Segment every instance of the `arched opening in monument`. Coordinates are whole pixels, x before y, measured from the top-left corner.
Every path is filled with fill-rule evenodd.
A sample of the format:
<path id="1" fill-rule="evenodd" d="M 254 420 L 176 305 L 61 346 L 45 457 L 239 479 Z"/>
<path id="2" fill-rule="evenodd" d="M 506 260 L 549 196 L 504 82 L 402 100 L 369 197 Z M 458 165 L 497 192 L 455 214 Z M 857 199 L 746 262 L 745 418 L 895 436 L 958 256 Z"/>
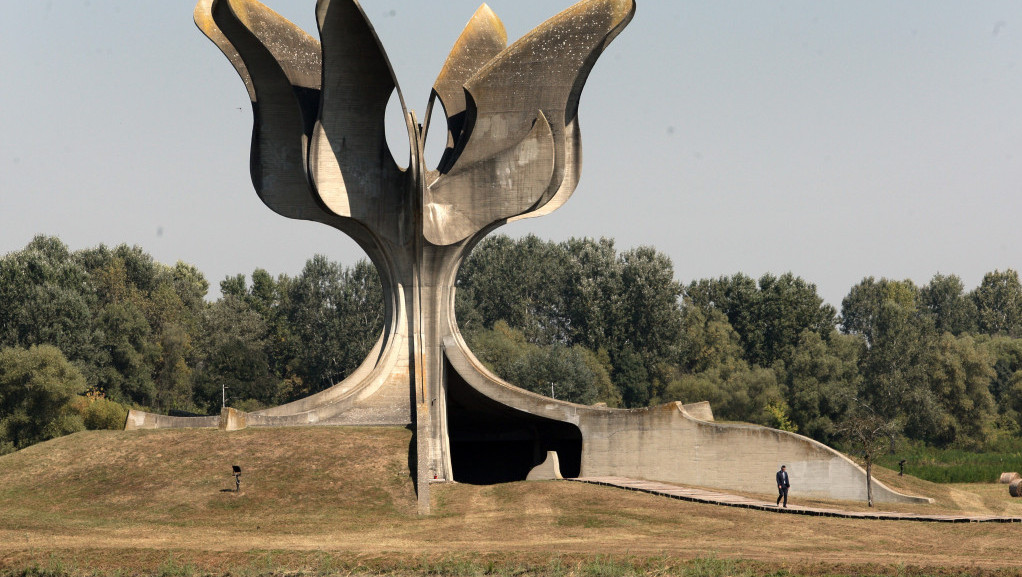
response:
<path id="1" fill-rule="evenodd" d="M 546 459 L 548 451 L 557 451 L 562 477 L 578 477 L 581 467 L 582 433 L 575 425 L 534 415 L 497 403 L 473 389 L 445 360 L 445 376 L 447 383 L 447 418 L 454 481 L 472 484 L 489 484 L 525 480 L 529 472 Z"/>

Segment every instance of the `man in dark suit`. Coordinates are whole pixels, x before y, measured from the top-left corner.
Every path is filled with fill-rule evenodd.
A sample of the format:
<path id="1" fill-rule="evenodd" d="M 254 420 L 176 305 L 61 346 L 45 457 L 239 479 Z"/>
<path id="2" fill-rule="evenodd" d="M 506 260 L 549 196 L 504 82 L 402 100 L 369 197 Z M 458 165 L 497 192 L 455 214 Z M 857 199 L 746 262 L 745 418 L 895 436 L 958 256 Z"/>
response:
<path id="1" fill-rule="evenodd" d="M 779 493 L 777 500 L 777 505 L 780 505 L 783 498 L 783 505 L 786 509 L 788 492 L 790 485 L 788 474 L 786 471 L 786 466 L 782 465 L 780 469 L 775 475 Z"/>

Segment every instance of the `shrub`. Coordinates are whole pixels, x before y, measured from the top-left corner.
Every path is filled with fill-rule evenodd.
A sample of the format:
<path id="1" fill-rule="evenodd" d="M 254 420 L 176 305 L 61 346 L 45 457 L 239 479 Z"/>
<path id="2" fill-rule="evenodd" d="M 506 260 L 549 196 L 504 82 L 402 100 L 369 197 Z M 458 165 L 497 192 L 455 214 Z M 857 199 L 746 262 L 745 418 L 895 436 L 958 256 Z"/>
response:
<path id="1" fill-rule="evenodd" d="M 85 380 L 78 369 L 66 359 L 58 348 L 48 345 L 38 345 L 27 349 L 15 348 L 0 349 L 0 452 L 10 452 L 40 442 L 78 431 L 83 428 L 82 419 L 72 406 L 75 397 L 86 388 Z"/>
<path id="2" fill-rule="evenodd" d="M 128 410 L 125 406 L 108 399 L 99 399 L 89 404 L 83 412 L 82 415 L 86 428 L 90 430 L 123 430 L 127 417 Z"/>

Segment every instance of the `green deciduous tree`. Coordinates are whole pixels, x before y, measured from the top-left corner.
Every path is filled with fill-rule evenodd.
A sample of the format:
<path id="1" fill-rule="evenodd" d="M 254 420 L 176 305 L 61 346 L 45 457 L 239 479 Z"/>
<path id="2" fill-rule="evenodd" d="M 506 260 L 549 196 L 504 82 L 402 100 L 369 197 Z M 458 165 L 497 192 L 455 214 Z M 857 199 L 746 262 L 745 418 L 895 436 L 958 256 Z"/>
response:
<path id="1" fill-rule="evenodd" d="M 663 398 L 668 401 L 694 402 L 709 401 L 716 417 L 720 419 L 772 424 L 775 416 L 766 408 L 771 405 L 787 410 L 775 372 L 758 366 L 750 366 L 742 355 L 741 339 L 728 322 L 723 312 L 715 308 L 705 309 L 687 298 L 682 311 L 682 350 L 677 372 L 667 386 Z"/>
<path id="2" fill-rule="evenodd" d="M 612 384 L 606 366 L 608 361 L 581 346 L 568 346 L 558 343 L 550 345 L 539 345 L 529 342 L 521 331 L 511 328 L 505 321 L 498 321 L 492 329 L 483 329 L 472 334 L 472 348 L 477 357 L 491 370 L 501 378 L 517 386 L 545 396 L 553 395 L 558 399 L 583 404 L 605 403 L 612 407 L 620 406 L 622 401 L 620 394 Z"/>
<path id="3" fill-rule="evenodd" d="M 919 296 L 919 304 L 921 309 L 932 318 L 934 325 L 939 332 L 949 332 L 956 336 L 976 330 L 976 321 L 977 313 L 975 301 L 966 296 L 963 283 L 957 275 L 942 275 L 937 273 L 927 285 L 920 289 Z"/>
<path id="4" fill-rule="evenodd" d="M 1018 338 L 1022 336 L 1022 284 L 1016 271 L 1008 268 L 1005 272 L 995 271 L 985 275 L 980 285 L 970 294 L 977 310 L 977 325 L 980 332 L 990 335 L 1004 335 Z"/>
<path id="5" fill-rule="evenodd" d="M 771 426 L 775 424 L 774 416 L 768 408 L 772 405 L 787 413 L 787 408 L 774 371 L 759 367 L 750 367 L 743 359 L 737 359 L 733 363 L 723 364 L 699 373 L 681 374 L 669 383 L 664 394 L 664 400 L 676 400 L 684 403 L 708 401 L 717 420 L 748 422 Z"/>
<path id="6" fill-rule="evenodd" d="M 844 333 L 861 335 L 868 346 L 872 347 L 882 335 L 881 330 L 897 319 L 908 319 L 916 313 L 918 289 L 911 280 L 897 281 L 884 278 L 877 280 L 873 277 L 867 277 L 851 289 L 842 302 L 840 322 Z M 887 317 L 883 315 L 885 306 L 889 308 Z"/>
<path id="7" fill-rule="evenodd" d="M 649 247 L 640 247 L 618 255 L 611 240 L 572 239 L 564 243 L 543 242 L 532 235 L 516 241 L 502 235 L 485 239 L 470 255 L 459 275 L 456 307 L 460 326 L 472 345 L 471 334 L 479 328 L 492 328 L 501 319 L 523 333 L 528 342 L 544 346 L 555 344 L 584 347 L 595 354 L 605 353 L 611 361 L 611 376 L 627 406 L 644 406 L 658 399 L 671 373 L 671 365 L 677 354 L 680 317 L 679 302 L 681 287 L 675 280 L 671 262 L 666 256 Z"/>
<path id="8" fill-rule="evenodd" d="M 932 308 L 919 305 L 921 294 L 910 281 L 875 280 L 869 277 L 853 289 L 843 302 L 842 316 L 845 329 L 863 337 L 867 345 L 859 363 L 863 379 L 858 396 L 884 419 L 901 421 L 906 436 L 942 446 L 980 447 L 993 438 L 996 414 L 989 386 L 996 376 L 993 359 L 968 336 L 956 337 L 950 332 L 938 332 Z"/>
<path id="9" fill-rule="evenodd" d="M 693 281 L 685 291 L 695 305 L 721 311 L 740 337 L 743 349 L 743 356 L 748 363 L 770 368 L 778 361 L 787 363 L 797 346 L 802 333 L 807 330 L 817 333 L 826 340 L 834 329 L 836 311 L 819 296 L 815 286 L 788 272 L 778 277 L 765 273 L 758 282 L 740 273 L 729 277 Z"/>
<path id="10" fill-rule="evenodd" d="M 612 240 L 603 238 L 598 240 L 587 239 L 570 239 L 562 246 L 567 254 L 564 263 L 566 274 L 564 289 L 569 341 L 592 350 L 609 350 L 617 348 L 622 337 L 624 288 L 622 276 L 622 262 L 618 257 Z"/>
<path id="11" fill-rule="evenodd" d="M 858 367 L 858 360 L 863 351 L 862 341 L 857 337 L 835 333 L 829 340 L 822 339 L 817 333 L 808 330 L 803 333 L 786 369 L 787 398 L 791 413 L 791 418 L 803 434 L 824 442 L 832 441 L 836 433 L 836 424 L 849 410 L 861 383 Z"/>
<path id="12" fill-rule="evenodd" d="M 692 305 L 705 311 L 715 310 L 722 314 L 739 339 L 743 358 L 750 359 L 756 357 L 758 344 L 762 339 L 762 330 L 758 313 L 759 294 L 756 281 L 740 272 L 730 277 L 724 276 L 714 279 L 703 279 L 690 283 L 685 291 L 685 295 Z"/>
<path id="13" fill-rule="evenodd" d="M 785 273 L 778 277 L 766 273 L 759 280 L 758 325 L 761 329 L 761 336 L 757 339 L 756 354 L 749 361 L 768 368 L 778 361 L 789 362 L 803 335 L 807 330 L 825 339 L 830 338 L 836 322 L 836 311 L 817 294 L 816 286 L 790 273 Z"/>
<path id="14" fill-rule="evenodd" d="M 23 250 L 11 253 L 0 259 L 0 346 L 17 347 L 46 344 L 58 347 L 66 357 L 76 362 L 84 362 L 91 354 L 91 335 L 92 309 L 95 298 L 88 281 L 88 271 L 70 253 L 65 245 L 55 237 L 36 236 Z"/>
<path id="15" fill-rule="evenodd" d="M 946 332 L 938 340 L 927 366 L 930 389 L 935 394 L 940 416 L 933 425 L 933 429 L 920 436 L 935 444 L 955 446 L 972 449 L 980 449 L 994 438 L 994 425 L 997 413 L 989 387 L 996 374 L 993 368 L 994 360 L 983 348 L 977 347 L 972 337 L 966 336 L 956 338 Z"/>
<path id="16" fill-rule="evenodd" d="M 883 418 L 890 420 L 902 417 L 906 420 L 906 430 L 910 436 L 929 430 L 939 421 L 940 407 L 929 386 L 926 366 L 937 335 L 932 323 L 917 310 L 918 290 L 911 281 L 895 281 L 868 277 L 854 287 L 842 302 L 842 324 L 844 332 L 863 338 L 865 348 L 859 363 L 862 384 L 858 393 L 861 402 L 873 408 Z"/>
<path id="17" fill-rule="evenodd" d="M 471 296 L 474 308 L 481 314 L 484 327 L 491 328 L 496 321 L 505 320 L 524 333 L 528 341 L 539 344 L 551 344 L 555 342 L 567 342 L 564 298 L 565 272 L 563 252 L 556 243 L 541 240 L 531 234 L 517 241 L 502 235 L 487 237 L 472 252 L 460 270 L 457 287 L 461 297 Z"/>
<path id="18" fill-rule="evenodd" d="M 977 339 L 977 344 L 985 350 L 993 361 L 994 376 L 990 383 L 990 390 L 998 410 L 997 428 L 1002 434 L 1017 435 L 1022 429 L 1022 340 L 1009 337 L 988 337 L 982 336 Z"/>
<path id="19" fill-rule="evenodd" d="M 690 299 L 686 297 L 682 313 L 682 331 L 680 343 L 679 365 L 682 371 L 688 373 L 699 373 L 724 364 L 728 364 L 742 359 L 743 351 L 740 337 L 730 324 L 724 312 L 714 308 L 705 308 L 696 304 Z"/>
<path id="20" fill-rule="evenodd" d="M 157 390 L 153 372 L 160 353 L 157 343 L 153 340 L 151 328 L 145 316 L 131 300 L 107 305 L 99 311 L 95 324 L 95 333 L 97 349 L 89 366 L 90 384 L 116 401 L 143 406 L 152 406 L 156 400 Z"/>
<path id="21" fill-rule="evenodd" d="M 248 406 L 266 406 L 274 403 L 279 393 L 280 379 L 271 373 L 266 349 L 267 325 L 263 317 L 250 306 L 243 297 L 230 294 L 209 306 L 205 311 L 200 322 L 202 338 L 198 345 L 204 353 L 196 376 L 196 396 L 198 404 L 207 412 L 217 412 L 222 402 L 223 387 L 227 386 L 232 407 L 248 400 Z"/>
<path id="22" fill-rule="evenodd" d="M 640 247 L 624 252 L 621 256 L 621 319 L 614 331 L 617 336 L 617 344 L 611 348 L 619 353 L 618 358 L 624 358 L 629 354 L 637 355 L 649 377 L 650 387 L 650 397 L 630 406 L 639 406 L 660 398 L 671 373 L 670 366 L 677 356 L 681 329 L 681 311 L 679 305 L 682 287 L 674 278 L 673 267 L 669 258 L 651 247 Z M 617 375 L 624 371 L 616 362 Z"/>
<path id="23" fill-rule="evenodd" d="M 28 348 L 0 348 L 0 454 L 23 448 L 29 445 L 83 429 L 84 425 L 81 416 L 71 407 L 71 401 L 86 389 L 85 378 L 64 356 L 56 347 L 49 345 L 38 345 Z"/>
<path id="24" fill-rule="evenodd" d="M 318 255 L 307 262 L 301 274 L 294 279 L 280 281 L 286 294 L 282 300 L 281 311 L 282 321 L 287 323 L 289 332 L 284 338 L 292 345 L 287 352 L 294 355 L 287 363 L 285 378 L 295 376 L 300 378 L 308 390 L 291 393 L 300 396 L 322 390 L 341 380 L 361 364 L 380 336 L 383 328 L 383 305 L 382 290 L 376 270 L 368 261 L 361 261 L 353 267 L 345 268 Z"/>
<path id="25" fill-rule="evenodd" d="M 198 321 L 204 308 L 208 284 L 201 272 L 193 266 L 182 262 L 170 267 L 157 262 L 141 248 L 122 245 L 110 249 L 102 245 L 96 248 L 79 251 L 75 256 L 90 273 L 90 281 L 99 303 L 93 310 L 96 353 L 94 359 L 88 362 L 85 373 L 90 385 L 106 392 L 111 399 L 163 412 L 170 410 L 193 410 L 193 369 L 199 358 L 192 344 L 197 339 Z"/>
<path id="26" fill-rule="evenodd" d="M 244 275 L 229 277 L 220 283 L 224 301 L 234 300 L 245 303 L 246 310 L 258 316 L 264 326 L 260 329 L 270 370 L 282 383 L 286 381 L 295 384 L 302 379 L 294 374 L 302 347 L 288 320 L 288 314 L 292 311 L 290 292 L 295 280 L 284 275 L 274 278 L 265 269 L 256 269 L 251 275 L 251 285 L 247 283 Z M 275 399 L 290 399 L 293 395 L 279 391 Z M 374 303 L 368 306 L 369 310 L 378 305 Z M 238 304 L 232 304 L 230 308 L 238 308 Z M 303 390 L 302 386 L 294 390 Z M 209 328 L 215 328 L 210 325 L 205 325 Z"/>

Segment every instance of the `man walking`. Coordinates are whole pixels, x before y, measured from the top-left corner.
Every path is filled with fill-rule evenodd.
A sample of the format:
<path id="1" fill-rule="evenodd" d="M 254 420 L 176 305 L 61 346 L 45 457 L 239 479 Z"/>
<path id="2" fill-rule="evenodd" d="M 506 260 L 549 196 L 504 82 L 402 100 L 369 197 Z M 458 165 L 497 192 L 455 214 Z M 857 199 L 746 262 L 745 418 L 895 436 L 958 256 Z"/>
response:
<path id="1" fill-rule="evenodd" d="M 784 508 L 786 508 L 788 492 L 790 485 L 788 474 L 786 471 L 786 466 L 782 465 L 780 469 L 775 475 L 779 493 L 777 500 L 777 505 L 781 504 L 782 498 Z"/>

